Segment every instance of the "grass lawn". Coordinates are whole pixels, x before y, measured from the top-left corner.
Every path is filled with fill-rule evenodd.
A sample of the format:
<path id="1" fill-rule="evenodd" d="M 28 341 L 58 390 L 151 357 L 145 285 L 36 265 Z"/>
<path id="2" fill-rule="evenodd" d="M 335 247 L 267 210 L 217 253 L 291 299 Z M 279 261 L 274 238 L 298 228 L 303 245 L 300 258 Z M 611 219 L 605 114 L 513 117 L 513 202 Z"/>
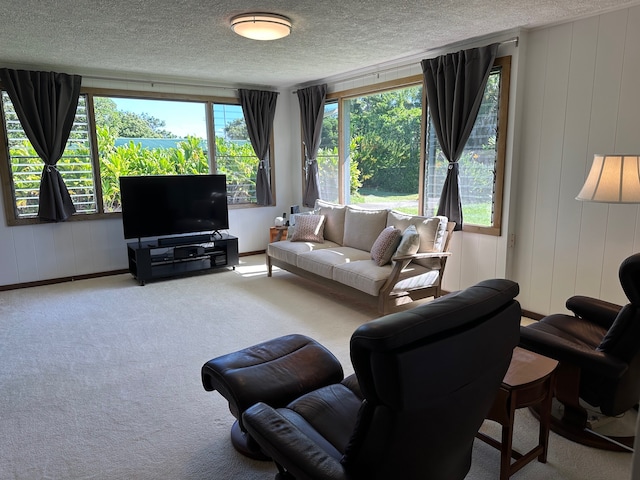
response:
<path id="1" fill-rule="evenodd" d="M 352 194 L 351 199 L 351 204 L 389 204 L 384 206 L 407 214 L 418 215 L 418 194 L 401 194 L 373 189 L 361 188 L 358 193 Z M 479 204 L 463 205 L 463 220 L 465 224 L 470 224 L 484 226 L 491 226 L 491 203 Z"/>

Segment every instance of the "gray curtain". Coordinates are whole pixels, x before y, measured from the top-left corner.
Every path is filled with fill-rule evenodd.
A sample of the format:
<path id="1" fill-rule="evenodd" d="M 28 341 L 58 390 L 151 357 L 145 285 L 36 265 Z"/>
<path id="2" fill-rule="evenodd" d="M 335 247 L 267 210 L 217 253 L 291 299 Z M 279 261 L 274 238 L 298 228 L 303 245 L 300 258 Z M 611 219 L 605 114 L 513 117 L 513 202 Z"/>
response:
<path id="1" fill-rule="evenodd" d="M 499 44 L 491 45 L 457 52 L 422 61 L 427 102 L 438 139 L 443 152 L 449 162 L 448 170 L 440 200 L 438 215 L 444 215 L 456 223 L 455 230 L 461 230 L 463 223 L 462 208 L 458 184 L 459 174 L 458 162 L 475 123 L 489 75 L 494 62 Z"/>
<path id="2" fill-rule="evenodd" d="M 327 84 L 323 84 L 302 89 L 298 89 L 297 93 L 300 107 L 303 141 L 305 148 L 305 167 L 306 172 L 305 183 L 305 189 L 303 197 L 303 205 L 309 207 L 314 207 L 316 199 L 320 198 L 319 189 L 317 154 L 321 139 L 321 135 L 327 87 Z"/>
<path id="3" fill-rule="evenodd" d="M 255 152 L 259 159 L 259 166 L 256 181 L 256 195 L 258 204 L 268 206 L 273 204 L 271 189 L 268 176 L 269 164 L 269 148 L 275 113 L 278 92 L 239 89 L 240 100 L 249 136 Z"/>
<path id="4" fill-rule="evenodd" d="M 40 181 L 38 218 L 50 221 L 64 221 L 76 211 L 66 186 L 56 166 L 64 151 L 74 120 L 78 103 L 81 83 L 81 76 L 50 72 L 12 70 L 4 68 L 0 70 L 0 78 L 14 106 L 16 113 L 27 136 L 37 153 L 45 164 Z"/>

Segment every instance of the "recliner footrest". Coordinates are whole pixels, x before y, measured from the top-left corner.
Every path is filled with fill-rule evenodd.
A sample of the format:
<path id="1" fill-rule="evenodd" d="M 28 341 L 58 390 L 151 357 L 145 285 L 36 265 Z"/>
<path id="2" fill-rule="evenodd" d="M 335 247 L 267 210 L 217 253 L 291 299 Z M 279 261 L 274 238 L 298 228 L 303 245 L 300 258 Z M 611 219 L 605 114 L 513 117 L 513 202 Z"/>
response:
<path id="1" fill-rule="evenodd" d="M 302 395 L 327 385 L 339 382 L 343 379 L 343 370 L 341 364 L 332 353 L 316 341 L 304 335 L 294 334 L 276 338 L 247 348 L 212 359 L 204 364 L 201 371 L 203 387 L 208 391 L 217 390 L 229 403 L 230 412 L 238 419 L 241 430 L 245 431 L 242 422 L 242 413 L 255 403 L 262 402 L 276 408 L 286 406 L 289 402 Z"/>

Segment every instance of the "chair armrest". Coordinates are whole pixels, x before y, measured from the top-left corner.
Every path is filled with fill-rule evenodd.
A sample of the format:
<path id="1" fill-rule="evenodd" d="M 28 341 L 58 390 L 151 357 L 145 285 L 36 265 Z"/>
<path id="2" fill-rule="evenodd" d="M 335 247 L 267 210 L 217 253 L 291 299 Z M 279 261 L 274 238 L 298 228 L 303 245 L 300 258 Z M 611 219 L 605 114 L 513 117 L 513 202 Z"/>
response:
<path id="1" fill-rule="evenodd" d="M 562 338 L 532 328 L 521 326 L 520 346 L 524 348 L 572 365 L 600 374 L 608 378 L 620 378 L 628 369 L 628 364 L 603 352 L 578 345 Z"/>
<path id="2" fill-rule="evenodd" d="M 566 307 L 576 315 L 590 322 L 596 323 L 604 328 L 609 329 L 617 316 L 622 307 L 618 305 L 595 298 L 583 296 L 573 296 L 567 300 Z"/>
<path id="3" fill-rule="evenodd" d="M 298 480 L 349 480 L 340 461 L 331 456 L 300 430 L 272 407 L 260 402 L 247 409 L 243 415 L 243 422 L 249 433 L 258 443 L 263 451 L 267 453 L 274 461 L 283 466 Z"/>
<path id="4" fill-rule="evenodd" d="M 407 260 L 421 259 L 428 258 L 445 258 L 451 256 L 451 252 L 425 252 L 421 253 L 418 253 L 410 255 L 396 256 L 392 258 L 392 261 L 397 262 L 401 262 Z"/>

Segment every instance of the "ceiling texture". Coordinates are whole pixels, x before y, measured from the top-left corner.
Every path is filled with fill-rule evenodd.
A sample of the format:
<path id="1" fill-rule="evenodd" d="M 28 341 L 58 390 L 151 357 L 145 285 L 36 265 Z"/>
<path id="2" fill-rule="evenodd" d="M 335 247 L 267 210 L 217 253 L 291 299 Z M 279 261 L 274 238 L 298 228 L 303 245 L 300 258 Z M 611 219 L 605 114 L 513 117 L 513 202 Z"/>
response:
<path id="1" fill-rule="evenodd" d="M 197 84 L 235 87 L 242 86 L 265 86 L 283 88 L 341 76 L 377 65 L 385 65 L 470 39 L 487 37 L 494 34 L 561 22 L 638 4 L 637 0 L 436 0 L 408 1 L 376 0 L 100 0 L 0 0 L 0 66 L 55 71 L 116 78 L 171 79 Z M 291 35 L 283 39 L 265 42 L 246 39 L 232 32 L 228 23 L 233 16 L 249 12 L 277 13 L 289 17 L 293 24 Z"/>

